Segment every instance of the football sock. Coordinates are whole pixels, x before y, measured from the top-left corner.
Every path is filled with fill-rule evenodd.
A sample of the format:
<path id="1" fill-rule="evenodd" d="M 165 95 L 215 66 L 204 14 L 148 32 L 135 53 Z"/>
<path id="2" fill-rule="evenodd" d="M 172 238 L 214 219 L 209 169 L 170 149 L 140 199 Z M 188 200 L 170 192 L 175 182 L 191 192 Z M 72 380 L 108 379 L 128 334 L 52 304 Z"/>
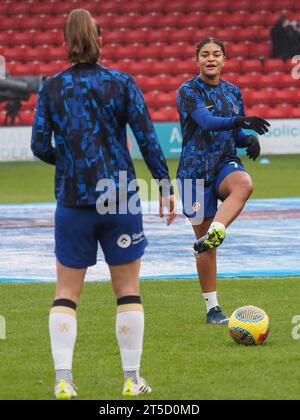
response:
<path id="1" fill-rule="evenodd" d="M 138 383 L 139 375 L 139 371 L 137 370 L 133 370 L 135 371 L 124 371 L 124 379 L 125 381 L 130 378 L 134 381 L 132 382 Z"/>
<path id="2" fill-rule="evenodd" d="M 207 313 L 213 308 L 217 306 L 219 306 L 217 298 L 217 292 L 213 292 L 209 293 L 203 293 L 203 295 L 206 305 Z"/>
<path id="3" fill-rule="evenodd" d="M 49 327 L 52 355 L 56 372 L 56 381 L 63 379 L 72 382 L 72 367 L 73 353 L 75 345 L 77 333 L 76 308 L 76 304 L 70 300 L 64 299 L 54 300 L 54 303 L 50 312 L 49 321 Z"/>
<path id="4" fill-rule="evenodd" d="M 139 372 L 142 353 L 144 329 L 144 314 L 140 296 L 126 296 L 118 299 L 117 302 L 116 330 L 116 334 L 120 350 L 121 357 L 125 380 L 131 378 L 137 383 L 139 376 Z"/>
<path id="5" fill-rule="evenodd" d="M 62 380 L 64 380 L 70 383 L 72 383 L 73 379 L 72 378 L 72 374 L 71 370 L 66 369 L 62 369 L 60 370 L 56 370 L 56 383 L 58 383 Z"/>

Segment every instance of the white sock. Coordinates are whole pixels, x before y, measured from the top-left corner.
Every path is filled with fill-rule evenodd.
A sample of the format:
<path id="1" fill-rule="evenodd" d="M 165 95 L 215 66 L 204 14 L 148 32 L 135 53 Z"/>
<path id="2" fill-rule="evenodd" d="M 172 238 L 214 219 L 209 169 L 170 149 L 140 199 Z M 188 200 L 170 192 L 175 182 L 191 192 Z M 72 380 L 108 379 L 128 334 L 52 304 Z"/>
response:
<path id="1" fill-rule="evenodd" d="M 118 310 L 116 318 L 116 334 L 120 350 L 122 365 L 124 372 L 135 371 L 138 379 L 142 353 L 144 329 L 144 317 L 143 306 L 140 304 L 123 304 L 118 306 Z"/>
<path id="2" fill-rule="evenodd" d="M 219 228 L 226 232 L 226 228 L 225 227 L 222 223 L 215 221 L 211 224 L 211 225 L 209 229 L 209 231 L 216 228 Z"/>
<path id="3" fill-rule="evenodd" d="M 217 298 L 217 292 L 213 292 L 209 293 L 203 293 L 203 295 L 206 305 L 207 313 L 213 308 L 220 305 L 219 304 Z"/>
<path id="4" fill-rule="evenodd" d="M 54 306 L 51 310 L 49 318 L 49 327 L 51 346 L 52 353 L 54 364 L 56 370 L 72 370 L 73 353 L 75 345 L 77 333 L 76 311 L 70 308 L 62 306 Z"/>

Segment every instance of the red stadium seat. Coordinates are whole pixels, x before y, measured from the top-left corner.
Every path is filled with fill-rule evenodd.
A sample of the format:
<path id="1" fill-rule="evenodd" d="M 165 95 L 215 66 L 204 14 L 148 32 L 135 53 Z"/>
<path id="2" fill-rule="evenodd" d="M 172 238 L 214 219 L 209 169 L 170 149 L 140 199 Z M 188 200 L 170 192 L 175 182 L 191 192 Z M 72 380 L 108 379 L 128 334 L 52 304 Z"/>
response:
<path id="1" fill-rule="evenodd" d="M 66 22 L 67 17 L 63 15 L 59 15 L 55 16 L 48 15 L 42 20 L 44 20 L 42 28 L 41 25 L 39 28 L 46 30 L 56 29 L 59 30 L 63 30 L 64 26 Z"/>
<path id="2" fill-rule="evenodd" d="M 159 92 L 157 100 L 160 107 L 168 106 L 173 107 L 175 107 L 177 102 L 177 92 L 173 90 L 172 92 Z M 176 87 L 179 88 L 180 84 Z"/>
<path id="3" fill-rule="evenodd" d="M 32 45 L 33 39 L 34 38 L 36 38 L 35 33 L 30 31 L 21 32 L 17 31 L 15 31 L 10 34 L 11 40 L 11 45 L 16 45 L 14 46 L 21 45 Z"/>
<path id="4" fill-rule="evenodd" d="M 201 20 L 201 24 L 198 26 L 201 26 L 201 28 L 206 27 L 218 27 L 221 25 L 221 21 L 223 16 L 220 17 L 220 15 L 216 13 L 217 14 L 210 14 L 212 15 L 206 14 L 202 15 Z"/>
<path id="5" fill-rule="evenodd" d="M 48 48 L 43 46 L 43 47 L 30 48 L 26 48 L 26 53 L 23 58 L 24 59 L 18 59 L 21 61 L 38 61 L 49 60 Z"/>
<path id="6" fill-rule="evenodd" d="M 18 3 L 14 2 L 16 3 L 10 3 L 8 8 L 6 14 L 11 15 L 18 15 L 23 14 L 21 15 L 26 15 L 29 13 L 30 13 L 31 8 L 31 4 L 24 2 Z"/>
<path id="7" fill-rule="evenodd" d="M 145 14 L 154 12 L 161 13 L 164 11 L 162 2 L 159 0 L 154 0 L 150 2 L 144 2 L 143 5 L 143 13 L 145 13 Z"/>
<path id="8" fill-rule="evenodd" d="M 277 88 L 278 86 L 279 80 L 281 79 L 282 75 L 281 73 L 277 72 L 275 73 L 271 73 L 267 74 L 259 73 L 257 79 L 257 84 L 258 88 L 262 89 L 263 88 L 270 88 L 268 87 Z"/>
<path id="9" fill-rule="evenodd" d="M 151 44 L 147 46 L 141 46 L 141 47 L 137 49 L 135 56 L 135 57 L 139 59 L 156 58 L 156 59 L 160 57 L 162 48 L 162 45 L 156 44 Z"/>
<path id="10" fill-rule="evenodd" d="M 30 3 L 30 9 L 29 13 L 32 14 L 40 15 L 44 14 L 47 15 L 56 13 L 60 13 L 62 12 L 57 12 L 57 6 L 59 5 L 58 3 L 46 2 L 38 2 L 34 1 Z"/>
<path id="11" fill-rule="evenodd" d="M 234 82 L 238 87 L 243 88 L 256 88 L 258 81 L 257 83 L 258 74 L 256 73 L 249 73 L 251 74 L 241 75 L 237 76 Z"/>
<path id="12" fill-rule="evenodd" d="M 264 69 L 265 73 L 276 72 L 285 72 L 287 68 L 287 67 L 284 61 L 280 59 L 269 59 L 264 61 Z"/>
<path id="13" fill-rule="evenodd" d="M 114 28 L 118 29 L 121 28 L 130 28 L 132 25 L 132 21 L 134 18 L 130 15 L 115 15 L 113 18 L 113 22 Z"/>
<path id="14" fill-rule="evenodd" d="M 251 1 L 249 0 L 230 0 L 228 4 L 228 8 L 226 8 L 232 12 L 242 11 L 241 10 L 247 11 L 250 9 L 250 5 Z"/>
<path id="15" fill-rule="evenodd" d="M 251 106 L 260 104 L 264 103 L 265 104 L 271 104 L 274 91 L 272 88 L 268 88 L 270 89 L 252 90 L 250 91 L 247 98 L 247 103 Z"/>
<path id="16" fill-rule="evenodd" d="M 181 18 L 180 14 L 176 13 L 172 13 L 174 14 L 160 15 L 159 14 L 153 23 L 153 25 L 156 27 L 178 27 L 179 25 L 178 21 L 179 22 Z"/>
<path id="17" fill-rule="evenodd" d="M 31 40 L 32 45 L 53 45 L 62 46 L 64 41 L 63 35 L 63 31 L 54 29 L 55 30 L 50 30 L 45 32 L 37 31 L 32 32 L 32 42 Z"/>
<path id="18" fill-rule="evenodd" d="M 133 13 L 142 13 L 143 11 L 143 6 L 142 2 L 133 2 L 128 1 L 127 3 L 122 4 L 122 12 L 126 14 Z"/>
<path id="19" fill-rule="evenodd" d="M 40 74 L 47 76 L 50 76 L 60 72 L 71 66 L 71 64 L 66 62 L 61 62 L 57 61 L 59 62 L 55 62 L 45 63 L 46 62 L 40 63 Z"/>
<path id="20" fill-rule="evenodd" d="M 147 30 L 147 43 L 169 42 L 170 39 L 171 29 L 172 28 L 161 28 L 153 29 L 151 28 Z M 177 32 L 179 32 L 179 30 L 174 30 Z"/>
<path id="21" fill-rule="evenodd" d="M 192 13 L 204 11 L 206 10 L 206 2 L 203 2 L 203 0 L 195 0 L 187 2 L 186 3 L 186 10 L 188 13 Z"/>
<path id="22" fill-rule="evenodd" d="M 284 0 L 276 1 L 273 0 L 272 3 L 272 10 L 276 12 L 276 11 L 289 10 L 293 10 L 294 6 L 294 0 Z"/>
<path id="23" fill-rule="evenodd" d="M 274 105 L 278 104 L 287 103 L 292 103 L 293 101 L 294 90 L 284 89 L 283 90 L 279 89 L 275 89 L 274 88 L 272 97 L 270 99 L 269 103 Z"/>
<path id="24" fill-rule="evenodd" d="M 164 8 L 164 10 L 166 13 L 170 13 L 177 12 L 182 14 L 185 13 L 186 9 L 186 1 L 184 0 L 175 0 L 171 2 L 167 2 L 167 3 Z"/>
<path id="25" fill-rule="evenodd" d="M 221 40 L 226 42 L 230 42 L 235 40 L 237 39 L 240 41 L 239 37 L 237 38 L 237 31 L 233 28 L 220 28 L 215 31 L 215 37 Z M 240 31 L 239 32 L 240 34 Z"/>
<path id="26" fill-rule="evenodd" d="M 257 31 L 258 27 L 248 27 L 244 28 L 238 28 L 236 31 L 235 35 L 235 39 L 238 39 L 240 42 L 245 41 L 253 41 L 257 40 Z M 269 40 L 269 35 L 268 38 Z"/>
<path id="27" fill-rule="evenodd" d="M 207 12 L 212 13 L 214 13 L 220 11 L 228 10 L 230 2 L 231 1 L 225 0 L 214 0 L 216 1 L 207 2 L 205 6 Z"/>
<path id="28" fill-rule="evenodd" d="M 149 74 L 149 69 L 152 65 L 153 60 L 149 60 L 145 59 L 147 60 L 135 61 L 131 62 L 130 65 L 128 72 L 134 75 L 145 75 Z"/>
<path id="29" fill-rule="evenodd" d="M 242 60 L 240 61 L 241 65 L 241 69 L 243 73 L 255 72 L 260 73 L 261 73 L 263 69 L 263 65 L 261 61 L 257 59 L 248 59 L 246 60 Z"/>
<path id="30" fill-rule="evenodd" d="M 67 53 L 65 49 L 65 48 L 62 47 L 48 46 L 46 50 L 47 50 L 48 57 L 46 59 L 44 58 L 46 61 L 65 60 L 67 59 Z"/>
<path id="31" fill-rule="evenodd" d="M 202 23 L 202 19 L 204 15 L 200 13 L 195 13 L 193 14 L 183 15 L 179 15 L 177 21 L 177 25 L 171 25 L 177 27 L 181 27 L 185 29 L 189 27 L 196 27 L 194 28 L 200 27 Z"/>
<path id="32" fill-rule="evenodd" d="M 267 25 L 269 21 L 269 16 L 270 16 L 269 12 L 264 11 L 263 12 L 261 8 L 260 11 L 256 12 L 257 13 L 252 13 L 247 16 L 247 21 L 246 21 L 248 26 L 260 26 Z"/>
<path id="33" fill-rule="evenodd" d="M 233 72 L 239 73 L 241 70 L 241 60 L 235 59 L 225 60 L 225 65 L 223 69 L 223 71 L 228 72 Z"/>
<path id="34" fill-rule="evenodd" d="M 45 28 L 45 20 L 46 20 L 45 16 L 35 16 L 29 17 L 27 16 L 26 18 L 22 18 L 22 20 L 18 23 L 18 27 L 15 29 L 22 30 L 31 30 L 35 29 L 36 30 L 44 30 Z"/>
<path id="35" fill-rule="evenodd" d="M 227 74 L 226 72 L 222 75 L 222 79 L 226 81 L 227 82 L 231 83 L 236 84 L 237 77 L 241 76 L 240 75 L 239 73 L 228 72 Z"/>
<path id="36" fill-rule="evenodd" d="M 293 108 L 290 115 L 289 116 L 289 117 L 296 118 L 300 118 L 300 108 L 298 107 L 293 107 Z"/>
<path id="37" fill-rule="evenodd" d="M 34 117 L 34 113 L 31 111 L 26 110 L 24 111 L 21 110 L 19 116 L 20 114 L 20 119 L 17 118 L 16 121 L 17 125 L 22 126 L 22 125 L 27 126 L 31 126 L 33 123 Z"/>
<path id="38" fill-rule="evenodd" d="M 230 14 L 232 13 L 226 13 L 218 14 L 218 26 L 221 26 L 225 28 L 232 27 L 236 27 L 244 26 L 247 21 L 249 15 L 243 12 L 239 13 Z"/>
<path id="39" fill-rule="evenodd" d="M 8 11 L 10 4 L 5 2 L 1 2 L 0 5 L 0 16 L 8 16 Z M 2 28 L 2 21 L 1 23 L 1 30 Z"/>
<path id="40" fill-rule="evenodd" d="M 168 37 L 167 41 L 171 43 L 188 42 L 190 42 L 189 43 L 193 41 L 194 28 L 178 29 L 171 28 L 168 32 L 166 30 L 166 35 L 168 35 Z"/>
<path id="41" fill-rule="evenodd" d="M 53 13 L 60 16 L 64 14 L 69 14 L 74 8 L 74 3 L 68 1 L 62 2 L 58 2 L 56 1 L 53 8 Z"/>
<path id="42" fill-rule="evenodd" d="M 157 107 L 158 105 L 158 97 L 159 93 L 156 89 L 156 91 L 150 91 L 145 93 L 144 97 L 146 102 L 149 107 Z"/>
<path id="43" fill-rule="evenodd" d="M 6 48 L 3 52 L 2 50 L 0 54 L 4 56 L 7 62 L 12 61 L 26 61 L 27 52 L 27 48 L 24 46 L 16 46 L 18 47 L 14 47 Z"/>
<path id="44" fill-rule="evenodd" d="M 270 108 L 272 107 L 268 108 L 264 111 L 264 117 L 268 119 L 279 119 L 286 118 L 287 116 L 286 111 L 281 108 Z"/>
<path id="45" fill-rule="evenodd" d="M 136 79 L 139 85 L 142 89 L 145 92 L 153 90 L 158 90 L 162 88 L 162 86 L 167 87 L 168 85 L 168 77 L 163 75 L 158 75 L 160 76 L 155 76 L 151 77 L 147 76 L 148 77 L 142 76 L 137 76 Z"/>
<path id="46" fill-rule="evenodd" d="M 19 30 L 21 29 L 24 22 L 24 17 L 19 15 L 17 16 L 6 17 L 5 19 L 1 18 L 1 31 L 15 30 Z"/>
<path id="47" fill-rule="evenodd" d="M 11 40 L 12 34 L 8 32 L 0 32 L 0 46 L 5 47 L 10 45 L 11 44 Z"/>
<path id="48" fill-rule="evenodd" d="M 4 126 L 5 119 L 6 113 L 4 110 L 1 110 L 0 113 L 0 125 L 1 127 Z M 0 104 L 1 108 L 2 106 L 2 104 Z"/>
<path id="49" fill-rule="evenodd" d="M 272 9 L 272 0 L 261 0 L 258 2 L 254 2 L 252 1 L 249 6 L 250 10 L 254 12 L 265 10 L 263 11 L 271 11 Z"/>
<path id="50" fill-rule="evenodd" d="M 106 43 L 112 44 L 113 43 L 122 43 L 127 34 L 127 33 L 124 28 L 121 28 L 121 30 L 115 30 L 104 32 L 103 37 L 103 42 Z"/>
<path id="51" fill-rule="evenodd" d="M 259 44 L 255 43 L 251 43 L 250 45 L 249 43 L 249 48 L 248 57 L 251 58 L 266 58 L 270 57 L 272 52 L 272 48 L 271 43 L 265 43 Z"/>
<path id="52" fill-rule="evenodd" d="M 156 110 L 152 110 L 151 114 L 153 121 L 159 122 L 178 121 L 179 118 L 177 108 L 173 107 L 166 107 L 164 108 L 160 108 Z"/>
<path id="53" fill-rule="evenodd" d="M 39 75 L 43 74 L 41 71 L 40 63 L 36 61 L 32 62 L 24 63 L 16 63 L 13 67 L 11 71 L 12 76 L 24 76 L 24 75 L 28 76 Z"/>
<path id="54" fill-rule="evenodd" d="M 122 41 L 123 44 L 131 44 L 136 42 L 139 43 L 144 43 L 148 42 L 149 32 L 150 31 L 146 28 L 139 28 L 135 30 L 125 30 L 124 37 Z M 159 42 L 161 41 L 156 41 Z"/>
<path id="55" fill-rule="evenodd" d="M 154 13 L 152 14 L 141 15 L 137 15 L 134 19 L 132 23 L 132 27 L 148 27 L 151 31 L 151 27 L 155 27 L 158 26 L 154 23 L 160 18 L 160 15 Z"/>
<path id="56" fill-rule="evenodd" d="M 177 75 L 180 74 L 195 74 L 199 73 L 199 69 L 196 65 L 196 63 L 192 58 L 189 60 L 174 60 L 174 64 L 170 67 L 169 73 Z"/>
<path id="57" fill-rule="evenodd" d="M 248 56 L 249 48 L 249 44 L 245 43 L 231 43 L 226 46 L 227 52 L 227 54 L 229 58 L 234 57 L 239 57 L 244 58 Z"/>
<path id="58" fill-rule="evenodd" d="M 269 41 L 271 38 L 270 32 L 270 28 L 260 27 L 252 27 L 254 34 L 255 32 L 255 37 L 256 41 L 260 42 L 265 41 Z"/>
<path id="59" fill-rule="evenodd" d="M 171 74 L 176 72 L 176 69 L 174 69 L 175 65 L 174 66 L 175 60 L 164 60 L 160 61 L 156 60 L 152 60 L 150 67 L 149 65 L 147 74 L 152 75 L 167 74 Z"/>
<path id="60" fill-rule="evenodd" d="M 250 116 L 258 116 L 263 118 L 267 118 L 267 111 L 270 107 L 270 106 L 265 104 L 261 104 L 254 106 L 250 107 L 246 102 L 245 107 L 245 115 Z"/>
<path id="61" fill-rule="evenodd" d="M 294 87 L 298 86 L 299 89 L 299 84 L 300 82 L 298 78 L 298 81 L 294 79 L 290 73 L 288 74 L 282 74 L 281 72 L 279 79 L 278 77 L 277 86 L 279 88 L 284 88 L 282 89 Z"/>

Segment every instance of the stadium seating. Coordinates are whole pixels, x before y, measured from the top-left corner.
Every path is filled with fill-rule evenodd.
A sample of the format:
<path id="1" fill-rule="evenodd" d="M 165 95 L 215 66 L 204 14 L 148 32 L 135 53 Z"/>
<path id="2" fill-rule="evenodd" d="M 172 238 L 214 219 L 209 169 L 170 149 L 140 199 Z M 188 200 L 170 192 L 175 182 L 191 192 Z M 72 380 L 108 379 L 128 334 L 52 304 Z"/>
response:
<path id="1" fill-rule="evenodd" d="M 228 56 L 224 71 L 223 79 L 236 83 L 242 90 L 247 112 L 259 113 L 270 118 L 289 117 L 298 118 L 300 113 L 294 105 L 299 103 L 299 95 L 297 91 L 300 81 L 290 75 L 295 64 L 271 58 L 271 47 L 270 31 L 272 26 L 283 13 L 300 20 L 300 3 L 295 0 L 261 0 L 257 3 L 250 0 L 218 0 L 207 2 L 196 0 L 189 2 L 182 0 L 173 0 L 145 2 L 141 0 L 111 0 L 107 2 L 95 0 L 69 0 L 62 2 L 56 0 L 26 1 L 6 0 L 0 3 L 0 54 L 5 56 L 9 72 L 16 76 L 43 74 L 49 76 L 67 67 L 66 54 L 63 44 L 63 27 L 68 13 L 75 8 L 84 7 L 92 12 L 103 28 L 103 45 L 102 64 L 109 67 L 130 73 L 134 76 L 144 92 L 153 118 L 158 121 L 179 119 L 176 108 L 176 91 L 183 81 L 190 79 L 198 72 L 194 57 L 196 43 L 206 36 L 215 36 L 225 41 Z M 22 106 L 22 120 L 27 123 L 31 122 L 36 98 L 34 96 Z M 0 122 L 3 122 L 3 107 L 1 107 Z"/>

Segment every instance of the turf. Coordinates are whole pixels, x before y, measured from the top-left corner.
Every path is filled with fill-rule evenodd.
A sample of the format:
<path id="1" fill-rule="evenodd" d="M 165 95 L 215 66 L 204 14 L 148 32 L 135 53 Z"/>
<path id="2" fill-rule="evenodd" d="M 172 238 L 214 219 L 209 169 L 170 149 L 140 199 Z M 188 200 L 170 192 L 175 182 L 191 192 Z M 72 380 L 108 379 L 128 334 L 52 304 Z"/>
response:
<path id="1" fill-rule="evenodd" d="M 16 163 L 0 163 L 0 203 L 39 202 L 45 202 L 54 201 L 54 167 L 38 162 L 20 162 Z M 247 158 L 243 159 L 247 169 L 254 180 L 255 189 L 252 198 L 265 198 L 295 196 L 299 196 L 299 188 L 298 181 L 300 178 L 300 155 L 291 155 L 287 156 L 270 156 L 270 165 L 263 165 L 249 161 Z M 149 184 L 151 179 L 151 176 L 143 161 L 137 160 L 134 162 L 138 178 L 143 179 Z M 171 178 L 175 180 L 178 162 L 177 159 L 170 159 L 168 162 Z"/>
<path id="2" fill-rule="evenodd" d="M 251 304 L 264 308 L 270 316 L 272 331 L 266 343 L 260 347 L 237 346 L 227 334 L 227 326 L 207 326 L 204 321 L 204 310 L 197 281 L 142 281 L 142 291 L 146 320 L 142 373 L 153 388 L 153 393 L 143 399 L 201 400 L 206 399 L 299 399 L 299 342 L 292 339 L 292 318 L 299 313 L 300 282 L 295 278 L 277 279 L 222 279 L 219 284 L 220 299 L 226 312 L 230 313 L 240 306 Z M 1 301 L 0 314 L 7 317 L 7 340 L 0 340 L 0 399 L 52 399 L 53 374 L 48 337 L 48 310 L 54 294 L 54 284 L 0 284 Z M 122 376 L 119 355 L 115 337 L 115 303 L 109 283 L 87 283 L 78 311 L 79 333 L 74 362 L 74 376 L 79 389 L 79 399 L 121 399 Z"/>

